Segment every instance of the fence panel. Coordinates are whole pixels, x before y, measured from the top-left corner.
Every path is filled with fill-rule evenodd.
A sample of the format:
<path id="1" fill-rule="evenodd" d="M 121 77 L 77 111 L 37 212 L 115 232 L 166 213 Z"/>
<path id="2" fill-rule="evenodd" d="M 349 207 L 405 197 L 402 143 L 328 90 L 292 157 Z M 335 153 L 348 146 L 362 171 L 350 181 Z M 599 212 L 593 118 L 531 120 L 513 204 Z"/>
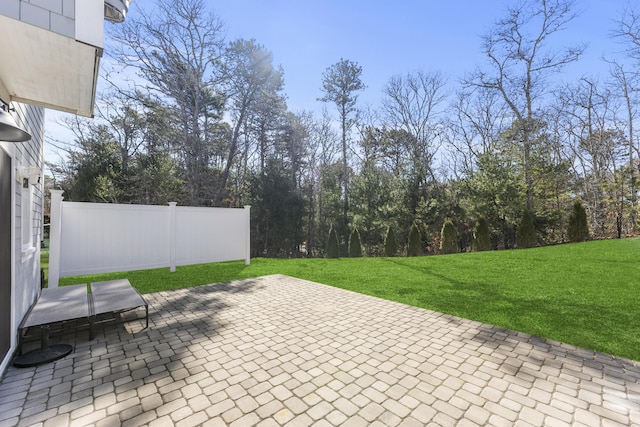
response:
<path id="1" fill-rule="evenodd" d="M 52 197 L 49 287 L 57 287 L 58 277 L 168 267 L 175 272 L 175 265 L 183 265 L 244 259 L 249 265 L 250 243 L 249 205 L 242 209 L 178 207 L 173 202 L 166 206 L 155 206 L 62 202 L 62 191 L 52 190 Z"/>
<path id="2" fill-rule="evenodd" d="M 245 259 L 245 217 L 244 212 L 237 209 L 215 209 L 215 215 L 212 215 L 212 208 L 176 207 L 176 265 L 182 265 L 242 259 Z"/>
<path id="3" fill-rule="evenodd" d="M 60 271 L 61 276 L 127 271 L 168 266 L 170 261 L 169 246 L 169 209 L 163 206 L 124 205 L 67 202 L 62 202 L 62 215 Z"/>

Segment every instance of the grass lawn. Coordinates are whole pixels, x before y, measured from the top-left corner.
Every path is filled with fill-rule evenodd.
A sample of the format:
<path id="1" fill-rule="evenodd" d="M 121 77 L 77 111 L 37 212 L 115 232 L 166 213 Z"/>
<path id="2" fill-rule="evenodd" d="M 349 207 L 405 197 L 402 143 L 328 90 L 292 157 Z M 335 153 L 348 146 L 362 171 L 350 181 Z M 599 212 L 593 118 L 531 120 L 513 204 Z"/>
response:
<path id="1" fill-rule="evenodd" d="M 40 258 L 40 264 L 41 268 L 44 272 L 45 285 L 46 284 L 48 283 L 48 276 L 49 254 L 49 250 L 48 248 L 44 249 L 45 248 L 41 249 Z"/>
<path id="2" fill-rule="evenodd" d="M 140 292 L 145 293 L 279 273 L 483 322 L 635 360 L 640 360 L 640 239 L 624 239 L 509 251 L 500 251 L 408 258 L 277 259 L 252 259 L 250 267 L 241 262 L 231 262 L 178 267 L 175 273 L 162 269 L 62 278 L 61 284 L 83 283 L 127 277 Z"/>

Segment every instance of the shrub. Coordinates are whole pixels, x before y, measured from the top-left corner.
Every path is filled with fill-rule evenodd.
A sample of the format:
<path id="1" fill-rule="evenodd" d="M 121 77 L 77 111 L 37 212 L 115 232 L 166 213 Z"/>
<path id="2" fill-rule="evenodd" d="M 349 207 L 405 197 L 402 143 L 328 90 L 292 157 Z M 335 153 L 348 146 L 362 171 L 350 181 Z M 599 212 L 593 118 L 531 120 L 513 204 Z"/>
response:
<path id="1" fill-rule="evenodd" d="M 526 207 L 522 212 L 521 220 L 518 227 L 516 231 L 516 246 L 519 248 L 528 248 L 536 246 L 537 242 L 537 237 L 532 215 L 530 211 Z"/>
<path id="2" fill-rule="evenodd" d="M 362 257 L 363 255 L 360 236 L 357 228 L 355 228 L 351 233 L 349 240 L 349 247 L 348 249 L 349 257 Z"/>
<path id="3" fill-rule="evenodd" d="M 444 254 L 448 254 L 457 253 L 458 251 L 457 232 L 451 220 L 447 218 L 444 222 L 441 230 L 440 253 Z"/>
<path id="4" fill-rule="evenodd" d="M 339 258 L 339 247 L 337 235 L 336 231 L 333 224 L 330 229 L 327 243 L 326 252 L 326 258 Z"/>
<path id="5" fill-rule="evenodd" d="M 472 250 L 475 251 L 486 251 L 491 249 L 491 243 L 490 232 L 487 220 L 482 216 L 480 216 L 475 226 L 473 237 Z"/>
<path id="6" fill-rule="evenodd" d="M 416 224 L 414 223 L 411 228 L 409 234 L 408 239 L 407 256 L 417 256 L 421 254 L 421 237 L 420 232 Z"/>
<path id="7" fill-rule="evenodd" d="M 384 243 L 384 255 L 387 257 L 393 257 L 397 255 L 398 248 L 396 240 L 395 235 L 391 226 L 389 226 L 386 235 Z"/>
<path id="8" fill-rule="evenodd" d="M 568 237 L 571 242 L 581 242 L 589 239 L 589 230 L 586 211 L 579 200 L 574 202 L 572 213 L 569 218 L 568 233 Z"/>

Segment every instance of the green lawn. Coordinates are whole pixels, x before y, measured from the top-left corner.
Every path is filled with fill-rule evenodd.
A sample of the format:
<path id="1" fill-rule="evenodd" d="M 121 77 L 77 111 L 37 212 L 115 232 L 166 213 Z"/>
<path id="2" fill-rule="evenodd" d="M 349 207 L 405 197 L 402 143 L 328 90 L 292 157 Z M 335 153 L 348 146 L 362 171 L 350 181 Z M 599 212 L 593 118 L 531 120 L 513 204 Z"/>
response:
<path id="1" fill-rule="evenodd" d="M 41 268 L 44 272 L 45 284 L 49 283 L 48 282 L 48 275 L 49 255 L 49 251 L 48 246 L 45 250 L 45 248 L 41 249 L 40 258 L 40 264 Z"/>
<path id="2" fill-rule="evenodd" d="M 635 360 L 640 360 L 640 239 L 624 239 L 511 251 L 502 251 L 408 258 L 306 259 L 253 259 L 250 267 L 241 262 L 232 262 L 179 267 L 174 274 L 162 269 L 66 278 L 61 280 L 61 284 L 81 283 L 127 277 L 136 288 L 145 293 L 278 273 L 306 279 L 387 299 L 451 314 Z"/>

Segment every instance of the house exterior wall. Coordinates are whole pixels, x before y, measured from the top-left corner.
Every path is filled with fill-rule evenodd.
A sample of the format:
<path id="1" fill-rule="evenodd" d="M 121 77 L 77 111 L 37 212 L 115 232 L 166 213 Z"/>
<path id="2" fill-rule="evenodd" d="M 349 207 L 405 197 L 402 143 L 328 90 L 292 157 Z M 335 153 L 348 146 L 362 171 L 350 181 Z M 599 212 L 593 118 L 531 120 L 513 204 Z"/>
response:
<path id="1" fill-rule="evenodd" d="M 40 246 L 43 217 L 43 163 L 44 109 L 35 105 L 92 117 L 94 106 L 98 67 L 104 44 L 104 22 L 106 7 L 104 0 L 0 0 L 0 31 L 6 41 L 0 44 L 4 60 L 0 68 L 0 100 L 4 106 L 11 101 L 11 113 L 18 125 L 32 135 L 32 140 L 22 143 L 0 142 L 3 170 L 10 163 L 10 189 L 3 178 L 2 200 L 10 199 L 11 236 L 2 240 L 11 244 L 11 350 L 4 356 L 7 346 L 6 320 L 2 320 L 0 334 L 0 379 L 10 362 L 17 345 L 17 330 L 24 316 L 39 294 L 40 286 Z M 130 0 L 113 0 L 116 13 L 121 8 L 118 23 L 123 20 Z M 0 275 L 0 285 L 6 284 L 5 276 Z M 3 237 L 10 233 L 7 229 L 1 229 Z M 8 248 L 6 244 L 1 247 L 4 253 Z M 5 209 L 1 215 L 9 215 Z M 8 287 L 2 286 L 2 292 Z"/>
<path id="2" fill-rule="evenodd" d="M 16 109 L 12 114 L 18 125 L 32 135 L 32 140 L 21 143 L 8 143 L 0 141 L 0 149 L 4 150 L 12 159 L 13 212 L 12 217 L 13 221 L 12 252 L 12 288 L 11 292 L 12 304 L 11 328 L 12 336 L 11 350 L 4 359 L 0 361 L 0 378 L 8 365 L 17 347 L 17 335 L 18 327 L 24 316 L 39 294 L 40 286 L 40 245 L 42 229 L 43 207 L 43 180 L 32 179 L 29 184 L 32 188 L 30 208 L 32 219 L 31 223 L 23 225 L 23 219 L 22 215 L 24 200 L 23 182 L 21 177 L 23 168 L 36 168 L 41 172 L 43 167 L 44 113 L 44 108 L 14 103 L 10 106 Z M 32 239 L 32 248 L 26 250 L 22 237 L 24 225 L 29 227 L 29 234 Z"/>
<path id="3" fill-rule="evenodd" d="M 0 14 L 71 38 L 75 38 L 75 0 L 2 0 L 0 3 Z"/>

